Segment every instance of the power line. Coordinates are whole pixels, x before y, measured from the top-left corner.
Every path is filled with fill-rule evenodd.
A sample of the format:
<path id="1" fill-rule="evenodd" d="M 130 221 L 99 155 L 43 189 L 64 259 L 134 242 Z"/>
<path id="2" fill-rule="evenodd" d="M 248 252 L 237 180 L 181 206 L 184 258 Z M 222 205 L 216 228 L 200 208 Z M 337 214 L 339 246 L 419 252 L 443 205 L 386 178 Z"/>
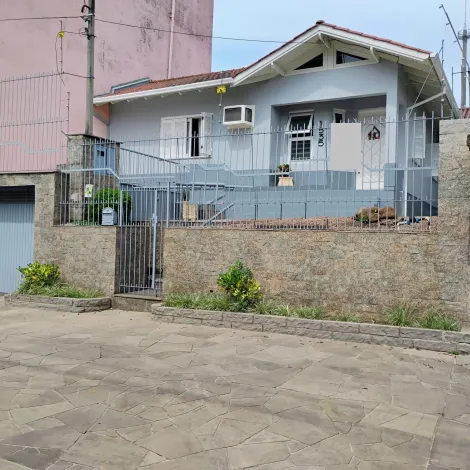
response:
<path id="1" fill-rule="evenodd" d="M 51 20 L 72 19 L 76 19 L 83 18 L 83 16 L 53 16 L 49 17 L 29 17 L 7 18 L 0 18 L 0 22 L 18 21 L 33 20 Z"/>
<path id="2" fill-rule="evenodd" d="M 288 42 L 294 44 L 306 44 L 310 41 L 289 41 L 271 40 L 267 40 L 247 38 L 242 38 L 228 37 L 208 35 L 177 31 L 173 31 L 174 34 L 178 34 L 182 35 L 199 37 L 203 38 L 216 39 L 247 42 L 268 43 L 286 44 Z M 172 32 L 169 30 L 155 28 L 143 26 L 129 24 L 117 22 L 96 18 L 96 21 L 104 23 L 127 27 L 139 29 L 143 29 L 157 32 L 170 33 Z"/>

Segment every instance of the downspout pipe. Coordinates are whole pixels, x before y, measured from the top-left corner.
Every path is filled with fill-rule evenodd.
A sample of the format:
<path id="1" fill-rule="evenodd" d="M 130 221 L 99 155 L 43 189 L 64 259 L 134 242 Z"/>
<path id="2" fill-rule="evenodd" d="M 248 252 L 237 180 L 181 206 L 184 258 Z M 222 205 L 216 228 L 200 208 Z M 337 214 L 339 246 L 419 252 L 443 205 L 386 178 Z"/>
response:
<path id="1" fill-rule="evenodd" d="M 172 74 L 173 51 L 174 38 L 175 16 L 176 0 L 172 0 L 171 20 L 170 35 L 169 49 L 168 60 L 168 68 L 167 79 L 171 78 Z"/>

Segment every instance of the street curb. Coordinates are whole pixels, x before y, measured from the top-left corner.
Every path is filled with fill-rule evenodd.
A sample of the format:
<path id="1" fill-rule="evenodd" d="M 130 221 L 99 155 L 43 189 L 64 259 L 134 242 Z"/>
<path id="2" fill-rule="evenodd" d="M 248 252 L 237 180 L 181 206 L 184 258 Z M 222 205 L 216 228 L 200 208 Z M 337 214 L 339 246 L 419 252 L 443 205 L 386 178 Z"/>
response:
<path id="1" fill-rule="evenodd" d="M 229 328 L 276 333 L 352 342 L 420 349 L 443 352 L 458 352 L 464 354 L 470 354 L 470 334 L 466 333 L 416 328 L 400 327 L 376 324 L 343 322 L 324 320 L 314 320 L 276 316 L 229 312 L 173 308 L 154 304 L 151 308 L 152 313 L 161 321 L 187 324 L 198 324 L 207 326 Z"/>

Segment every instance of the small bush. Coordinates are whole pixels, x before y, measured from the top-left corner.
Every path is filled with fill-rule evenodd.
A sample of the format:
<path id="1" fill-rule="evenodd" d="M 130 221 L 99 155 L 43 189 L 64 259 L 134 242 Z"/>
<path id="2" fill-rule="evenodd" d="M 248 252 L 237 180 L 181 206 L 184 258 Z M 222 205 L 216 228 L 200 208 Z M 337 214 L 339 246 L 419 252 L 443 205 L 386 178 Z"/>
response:
<path id="1" fill-rule="evenodd" d="M 255 280 L 251 270 L 243 265 L 242 261 L 238 260 L 235 264 L 231 266 L 227 272 L 219 275 L 217 283 L 220 288 L 237 304 L 243 309 L 256 306 L 261 301 L 263 297 L 259 283 Z"/>
<path id="2" fill-rule="evenodd" d="M 232 300 L 225 294 L 206 294 L 202 293 L 198 294 L 181 294 L 178 293 L 165 296 L 163 303 L 164 306 L 180 308 L 185 308 L 205 310 L 235 311 L 236 306 Z"/>
<path id="3" fill-rule="evenodd" d="M 319 320 L 325 318 L 325 311 L 320 307 L 299 307 L 294 310 L 295 317 L 296 316 L 300 318 L 313 319 Z"/>
<path id="4" fill-rule="evenodd" d="M 60 282 L 60 272 L 58 266 L 51 264 L 42 264 L 35 262 L 29 264 L 25 267 L 18 269 L 22 276 L 22 280 L 20 286 L 16 292 L 20 294 L 54 297 L 85 298 L 95 298 L 103 295 L 98 291 L 89 291 L 71 286 Z"/>
<path id="5" fill-rule="evenodd" d="M 36 261 L 27 265 L 26 267 L 19 267 L 18 270 L 22 276 L 22 288 L 29 289 L 33 287 L 40 288 L 53 285 L 59 282 L 60 275 L 58 266 L 51 264 L 42 264 Z"/>
<path id="6" fill-rule="evenodd" d="M 93 198 L 92 204 L 88 208 L 88 219 L 95 223 L 101 224 L 102 220 L 102 213 L 103 209 L 109 207 L 115 210 L 119 218 L 120 210 L 120 204 L 121 192 L 119 189 L 111 188 L 103 188 L 96 192 Z M 129 217 L 132 207 L 132 198 L 130 194 L 122 190 L 123 208 L 123 216 L 125 220 Z"/>
<path id="7" fill-rule="evenodd" d="M 27 289 L 22 286 L 16 291 L 20 294 L 53 297 L 80 298 L 96 298 L 102 296 L 101 292 L 97 291 L 90 291 L 82 289 L 77 288 L 66 284 L 57 283 L 51 286 L 33 286 Z"/>
<path id="8" fill-rule="evenodd" d="M 426 314 L 418 319 L 418 323 L 420 327 L 424 328 L 440 330 L 453 331 L 460 331 L 461 327 L 458 321 L 454 318 L 445 314 L 436 311 L 431 309 L 426 312 Z"/>
<path id="9" fill-rule="evenodd" d="M 360 319 L 356 316 L 352 314 L 348 313 L 345 313 L 341 314 L 331 317 L 331 320 L 343 322 L 360 322 Z"/>
<path id="10" fill-rule="evenodd" d="M 398 304 L 391 309 L 387 313 L 387 317 L 389 324 L 395 326 L 412 327 L 416 327 L 418 324 L 417 317 L 418 317 L 416 309 L 414 307 L 407 305 Z"/>

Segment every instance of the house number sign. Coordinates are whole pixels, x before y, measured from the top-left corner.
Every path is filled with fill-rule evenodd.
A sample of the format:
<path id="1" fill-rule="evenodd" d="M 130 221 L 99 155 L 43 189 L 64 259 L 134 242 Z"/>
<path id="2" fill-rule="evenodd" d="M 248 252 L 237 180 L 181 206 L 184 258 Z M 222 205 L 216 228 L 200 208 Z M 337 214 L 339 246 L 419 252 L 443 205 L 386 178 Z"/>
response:
<path id="1" fill-rule="evenodd" d="M 325 143 L 324 140 L 324 134 L 325 134 L 323 125 L 323 121 L 319 121 L 319 125 L 318 142 L 318 147 L 323 147 Z"/>

